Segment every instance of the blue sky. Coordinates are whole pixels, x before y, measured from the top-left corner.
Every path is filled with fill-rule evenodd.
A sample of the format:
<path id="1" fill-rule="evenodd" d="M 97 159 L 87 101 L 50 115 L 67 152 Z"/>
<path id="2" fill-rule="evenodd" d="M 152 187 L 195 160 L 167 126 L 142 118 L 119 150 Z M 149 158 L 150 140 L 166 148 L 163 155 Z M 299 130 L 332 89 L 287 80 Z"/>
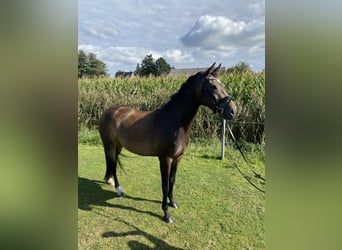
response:
<path id="1" fill-rule="evenodd" d="M 226 67 L 234 66 L 241 61 L 248 62 L 253 70 L 259 71 L 265 68 L 265 0 L 205 0 L 167 0 L 124 0 L 78 0 L 78 47 L 87 53 L 92 52 L 96 54 L 99 59 L 106 63 L 109 72 L 112 76 L 119 70 L 134 71 L 138 63 L 148 54 L 152 54 L 155 59 L 162 57 L 171 65 L 177 68 L 206 67 L 211 65 L 214 61 Z"/>

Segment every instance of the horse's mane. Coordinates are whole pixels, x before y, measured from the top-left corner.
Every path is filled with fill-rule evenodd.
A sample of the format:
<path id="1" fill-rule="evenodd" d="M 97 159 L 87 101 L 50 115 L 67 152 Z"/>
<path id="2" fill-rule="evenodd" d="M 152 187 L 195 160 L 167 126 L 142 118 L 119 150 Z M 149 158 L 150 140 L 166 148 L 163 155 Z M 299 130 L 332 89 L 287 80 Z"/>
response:
<path id="1" fill-rule="evenodd" d="M 179 90 L 171 96 L 169 101 L 162 106 L 161 108 L 166 109 L 170 107 L 171 105 L 172 104 L 181 100 L 184 95 L 184 94 L 191 84 L 192 84 L 193 80 L 193 79 L 197 74 L 190 76 L 181 86 Z"/>

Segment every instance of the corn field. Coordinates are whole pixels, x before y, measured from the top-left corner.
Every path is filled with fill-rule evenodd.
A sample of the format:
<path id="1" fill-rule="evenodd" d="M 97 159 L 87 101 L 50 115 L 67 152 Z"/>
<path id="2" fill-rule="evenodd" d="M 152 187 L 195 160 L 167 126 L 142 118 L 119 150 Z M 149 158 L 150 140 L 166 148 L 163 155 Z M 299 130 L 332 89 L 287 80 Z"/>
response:
<path id="1" fill-rule="evenodd" d="M 113 105 L 127 105 L 142 110 L 152 110 L 167 102 L 172 94 L 178 91 L 182 83 L 189 77 L 183 76 L 175 78 L 164 76 L 160 77 L 126 79 L 116 78 L 111 79 L 107 78 L 101 79 L 80 79 L 78 82 L 78 128 L 85 127 L 92 129 L 97 129 L 98 121 L 100 116 L 104 110 Z M 264 143 L 265 139 L 264 132 L 265 110 L 265 73 L 255 73 L 247 72 L 245 73 L 227 74 L 220 77 L 221 82 L 223 83 L 228 94 L 232 96 L 234 101 L 238 108 L 238 114 L 236 119 L 229 123 L 236 137 L 241 140 L 256 143 Z M 213 115 L 212 111 L 205 107 L 201 106 L 192 127 L 191 134 L 191 138 L 212 138 L 220 136 L 221 121 L 218 115 Z"/>

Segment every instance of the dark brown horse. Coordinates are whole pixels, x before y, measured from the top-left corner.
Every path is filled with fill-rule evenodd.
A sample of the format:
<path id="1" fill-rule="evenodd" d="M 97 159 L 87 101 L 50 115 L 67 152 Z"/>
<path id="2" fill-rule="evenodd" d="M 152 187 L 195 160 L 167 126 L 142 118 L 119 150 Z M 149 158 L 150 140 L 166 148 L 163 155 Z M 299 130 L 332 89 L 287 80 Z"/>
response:
<path id="1" fill-rule="evenodd" d="M 122 197 L 124 196 L 119 184 L 116 171 L 118 157 L 123 147 L 134 153 L 145 156 L 157 156 L 159 159 L 163 193 L 162 206 L 164 213 L 164 220 L 169 223 L 173 221 L 168 209 L 167 196 L 170 200 L 170 206 L 176 208 L 178 207 L 173 197 L 173 189 L 178 165 L 184 152 L 188 145 L 191 126 L 200 105 L 205 105 L 225 119 L 232 119 L 236 114 L 236 107 L 230 96 L 228 96 L 221 82 L 216 77 L 221 64 L 215 69 L 215 63 L 204 72 L 200 72 L 190 77 L 182 85 L 178 92 L 174 94 L 169 102 L 156 110 L 144 112 L 125 106 L 113 106 L 103 113 L 100 119 L 99 126 L 99 130 L 104 147 L 106 163 L 106 169 L 105 180 L 110 184 L 114 184 L 118 195 Z"/>

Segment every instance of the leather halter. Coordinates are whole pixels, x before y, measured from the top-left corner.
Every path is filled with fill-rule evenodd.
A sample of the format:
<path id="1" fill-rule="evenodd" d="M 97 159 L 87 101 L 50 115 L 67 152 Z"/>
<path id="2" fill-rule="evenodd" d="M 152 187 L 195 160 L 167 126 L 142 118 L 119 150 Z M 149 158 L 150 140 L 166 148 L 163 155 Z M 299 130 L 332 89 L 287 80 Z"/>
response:
<path id="1" fill-rule="evenodd" d="M 227 102 L 228 105 L 232 100 L 232 97 L 231 96 L 227 96 L 225 97 L 224 97 L 220 99 L 214 101 L 215 106 L 216 110 L 214 110 L 214 113 L 218 113 L 222 116 L 224 111 L 224 107 L 223 109 L 222 105 Z"/>
<path id="2" fill-rule="evenodd" d="M 229 104 L 232 100 L 232 97 L 228 95 L 224 97 L 223 98 L 217 99 L 213 96 L 211 96 L 211 100 L 214 105 L 214 109 L 213 110 L 214 114 L 217 113 L 221 116 L 222 116 L 224 111 L 224 107 L 222 107 L 225 103 Z M 216 80 L 216 78 L 212 76 L 207 76 L 209 77 L 204 78 L 204 84 L 203 82 L 202 93 L 204 89 L 205 91 L 205 85 L 207 84 L 206 80 L 212 79 Z"/>

